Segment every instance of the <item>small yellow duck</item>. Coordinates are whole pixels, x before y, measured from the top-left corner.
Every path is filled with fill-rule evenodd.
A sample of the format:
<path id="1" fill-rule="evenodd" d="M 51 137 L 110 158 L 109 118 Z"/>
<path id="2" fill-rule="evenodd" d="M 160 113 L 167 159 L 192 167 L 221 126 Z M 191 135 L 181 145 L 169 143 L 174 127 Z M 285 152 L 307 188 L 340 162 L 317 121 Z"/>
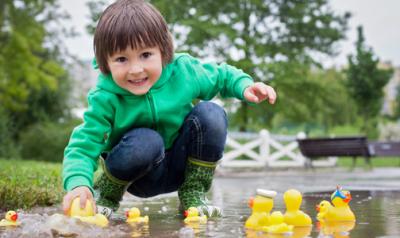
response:
<path id="1" fill-rule="evenodd" d="M 73 200 L 70 210 L 68 213 L 69 216 L 76 218 L 84 222 L 96 225 L 101 227 L 105 227 L 108 226 L 108 219 L 102 214 L 94 214 L 93 209 L 92 203 L 88 200 L 86 202 L 86 207 L 82 209 L 80 206 L 80 198 L 78 197 Z"/>
<path id="2" fill-rule="evenodd" d="M 326 216 L 331 209 L 333 209 L 333 207 L 331 203 L 329 201 L 323 200 L 316 206 L 316 210 L 318 211 L 317 216 L 317 220 L 320 221 L 324 221 L 326 218 Z"/>
<path id="3" fill-rule="evenodd" d="M 301 193 L 297 190 L 293 189 L 288 189 L 284 194 L 284 200 L 286 207 L 286 211 L 284 215 L 284 220 L 286 224 L 296 226 L 311 226 L 312 222 L 310 216 L 301 211 L 300 208 L 302 201 L 302 197 Z"/>
<path id="4" fill-rule="evenodd" d="M 207 216 L 203 215 L 200 216 L 199 213 L 198 209 L 195 207 L 190 207 L 184 212 L 184 216 L 186 217 L 184 220 L 185 223 L 198 223 L 203 224 L 207 223 Z"/>
<path id="5" fill-rule="evenodd" d="M 338 187 L 331 196 L 332 204 L 325 200 L 320 202 L 320 203 L 317 207 L 318 214 L 317 215 L 317 219 L 320 221 L 355 221 L 355 215 L 351 210 L 348 204 L 351 200 L 351 195 L 349 191 L 343 190 Z"/>
<path id="6" fill-rule="evenodd" d="M 18 216 L 18 214 L 14 211 L 8 211 L 5 215 L 5 219 L 2 219 L 0 222 L 0 227 L 11 226 L 19 226 L 21 224 L 18 220 L 17 222 Z"/>
<path id="7" fill-rule="evenodd" d="M 270 225 L 262 228 L 263 231 L 274 234 L 281 234 L 292 233 L 293 229 L 293 225 L 289 225 L 284 222 L 284 218 L 283 214 L 279 211 L 276 211 L 272 213 L 269 218 Z"/>
<path id="8" fill-rule="evenodd" d="M 149 217 L 147 215 L 142 217 L 140 216 L 141 214 L 140 210 L 136 207 L 132 207 L 129 211 L 126 211 L 126 218 L 127 216 L 126 222 L 129 223 L 148 223 L 149 219 Z"/>
<path id="9" fill-rule="evenodd" d="M 263 226 L 267 226 L 270 224 L 269 221 L 270 212 L 274 206 L 274 202 L 273 200 L 277 193 L 275 191 L 260 189 L 256 189 L 256 198 L 250 198 L 249 202 L 249 206 L 252 210 L 252 213 L 245 223 L 245 227 L 256 230 L 261 230 Z"/>

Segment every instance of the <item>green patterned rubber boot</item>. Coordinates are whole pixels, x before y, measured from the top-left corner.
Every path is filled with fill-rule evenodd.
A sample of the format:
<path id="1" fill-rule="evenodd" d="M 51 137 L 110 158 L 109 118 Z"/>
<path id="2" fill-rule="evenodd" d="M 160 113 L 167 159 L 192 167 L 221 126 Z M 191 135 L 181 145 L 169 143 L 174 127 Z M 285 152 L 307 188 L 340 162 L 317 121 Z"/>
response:
<path id="1" fill-rule="evenodd" d="M 205 215 L 209 217 L 215 217 L 222 216 L 222 212 L 220 208 L 209 204 L 205 195 L 210 188 L 212 183 L 214 173 L 217 163 L 201 161 L 189 157 L 185 172 L 185 178 L 183 183 L 178 190 L 178 194 L 180 201 L 182 209 L 186 211 L 189 207 L 197 207 L 200 213 Z"/>
<path id="2" fill-rule="evenodd" d="M 96 181 L 94 185 L 95 198 L 96 202 L 97 212 L 102 214 L 109 218 L 113 212 L 114 212 L 119 208 L 119 204 L 128 186 L 129 182 L 123 181 L 112 176 L 106 169 L 104 161 L 102 160 L 103 173 L 100 176 Z"/>

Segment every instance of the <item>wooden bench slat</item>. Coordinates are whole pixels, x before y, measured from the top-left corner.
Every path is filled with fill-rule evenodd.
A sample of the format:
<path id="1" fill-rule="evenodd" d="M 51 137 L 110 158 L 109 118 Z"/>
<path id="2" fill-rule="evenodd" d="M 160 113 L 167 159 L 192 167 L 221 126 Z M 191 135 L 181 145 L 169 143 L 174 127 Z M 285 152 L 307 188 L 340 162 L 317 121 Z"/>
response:
<path id="1" fill-rule="evenodd" d="M 369 152 L 366 137 L 361 136 L 359 137 L 346 137 L 324 138 L 316 138 L 298 139 L 299 147 L 302 154 L 308 157 L 314 158 L 318 157 L 335 156 L 362 156 L 367 157 L 369 156 Z"/>

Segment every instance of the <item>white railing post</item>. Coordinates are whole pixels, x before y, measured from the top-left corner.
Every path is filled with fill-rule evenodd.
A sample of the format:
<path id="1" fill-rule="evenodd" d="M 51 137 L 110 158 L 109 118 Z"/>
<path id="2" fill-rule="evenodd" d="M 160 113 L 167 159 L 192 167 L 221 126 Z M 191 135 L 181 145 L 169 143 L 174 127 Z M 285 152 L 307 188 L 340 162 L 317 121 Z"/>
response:
<path id="1" fill-rule="evenodd" d="M 297 138 L 300 139 L 305 139 L 307 137 L 305 132 L 300 132 L 297 134 Z"/>
<path id="2" fill-rule="evenodd" d="M 270 151 L 270 143 L 269 145 L 270 138 L 270 134 L 268 130 L 262 129 L 259 134 L 260 134 L 261 140 L 260 146 L 259 148 L 261 161 L 262 160 L 266 166 L 268 166 Z"/>

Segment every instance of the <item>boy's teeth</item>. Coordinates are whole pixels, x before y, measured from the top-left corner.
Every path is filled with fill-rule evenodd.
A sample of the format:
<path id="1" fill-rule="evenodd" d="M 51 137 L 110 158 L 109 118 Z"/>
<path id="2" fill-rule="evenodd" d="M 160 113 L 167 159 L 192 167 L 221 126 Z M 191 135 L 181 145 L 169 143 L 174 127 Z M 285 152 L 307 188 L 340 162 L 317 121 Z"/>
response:
<path id="1" fill-rule="evenodd" d="M 139 83 L 144 81 L 147 79 L 145 78 L 137 80 L 131 80 L 131 82 L 135 83 Z"/>

